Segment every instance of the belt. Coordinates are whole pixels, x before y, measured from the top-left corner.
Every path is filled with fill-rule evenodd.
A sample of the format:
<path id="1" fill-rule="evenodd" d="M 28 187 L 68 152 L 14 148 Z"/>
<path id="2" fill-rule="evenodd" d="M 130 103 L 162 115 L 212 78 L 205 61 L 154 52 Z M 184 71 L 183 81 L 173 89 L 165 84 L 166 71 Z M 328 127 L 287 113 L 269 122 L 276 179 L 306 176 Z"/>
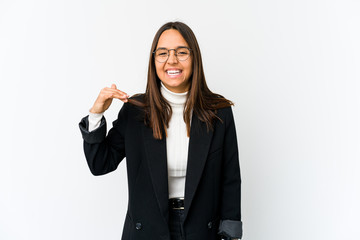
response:
<path id="1" fill-rule="evenodd" d="M 184 198 L 173 198 L 169 199 L 169 207 L 172 209 L 184 209 Z"/>

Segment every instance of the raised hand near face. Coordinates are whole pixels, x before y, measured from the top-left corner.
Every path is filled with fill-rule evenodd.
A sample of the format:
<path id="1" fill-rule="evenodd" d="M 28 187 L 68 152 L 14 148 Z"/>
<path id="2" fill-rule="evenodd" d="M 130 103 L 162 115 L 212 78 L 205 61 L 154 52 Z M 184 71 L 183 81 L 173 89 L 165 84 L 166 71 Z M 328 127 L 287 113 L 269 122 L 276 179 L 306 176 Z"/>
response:
<path id="1" fill-rule="evenodd" d="M 128 102 L 129 95 L 128 95 L 124 92 L 118 89 L 117 88 L 115 84 L 111 84 L 111 88 L 106 87 L 101 90 L 94 104 L 90 110 L 91 113 L 102 113 L 106 111 L 110 106 L 112 102 L 113 99 L 116 98 L 124 102 Z"/>

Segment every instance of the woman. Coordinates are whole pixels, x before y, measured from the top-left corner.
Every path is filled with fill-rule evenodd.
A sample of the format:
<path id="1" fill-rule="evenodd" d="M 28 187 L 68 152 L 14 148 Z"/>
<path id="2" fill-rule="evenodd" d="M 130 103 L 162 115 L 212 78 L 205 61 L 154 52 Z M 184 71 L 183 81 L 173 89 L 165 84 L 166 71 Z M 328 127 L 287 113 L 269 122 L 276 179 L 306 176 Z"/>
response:
<path id="1" fill-rule="evenodd" d="M 125 220 L 122 239 L 127 240 L 181 240 L 196 240 L 237 239 L 242 237 L 242 227 L 240 209 L 240 173 L 235 126 L 231 108 L 232 102 L 217 94 L 212 93 L 206 85 L 199 46 L 191 29 L 182 22 L 169 22 L 162 26 L 155 35 L 151 49 L 149 64 L 147 85 L 145 94 L 140 94 L 130 97 L 124 92 L 116 88 L 114 84 L 109 88 L 102 89 L 87 117 L 83 118 L 79 125 L 84 139 L 84 149 L 89 168 L 94 175 L 102 175 L 115 170 L 122 159 L 126 157 L 128 178 L 129 196 L 128 209 Z M 112 128 L 106 137 L 106 122 L 102 113 L 109 108 L 113 98 L 121 99 L 124 103 Z"/>

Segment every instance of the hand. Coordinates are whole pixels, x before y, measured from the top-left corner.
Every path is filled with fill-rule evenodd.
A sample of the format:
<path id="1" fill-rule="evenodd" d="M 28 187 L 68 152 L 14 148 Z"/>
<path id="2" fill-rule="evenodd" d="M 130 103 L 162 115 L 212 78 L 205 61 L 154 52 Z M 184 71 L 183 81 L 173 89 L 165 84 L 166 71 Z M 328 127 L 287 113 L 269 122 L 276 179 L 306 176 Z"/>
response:
<path id="1" fill-rule="evenodd" d="M 115 84 L 111 84 L 111 88 L 106 87 L 101 90 L 94 104 L 90 110 L 91 113 L 100 113 L 104 112 L 108 109 L 112 102 L 113 98 L 116 98 L 124 102 L 128 102 L 129 95 L 128 95 L 124 92 L 117 89 Z"/>

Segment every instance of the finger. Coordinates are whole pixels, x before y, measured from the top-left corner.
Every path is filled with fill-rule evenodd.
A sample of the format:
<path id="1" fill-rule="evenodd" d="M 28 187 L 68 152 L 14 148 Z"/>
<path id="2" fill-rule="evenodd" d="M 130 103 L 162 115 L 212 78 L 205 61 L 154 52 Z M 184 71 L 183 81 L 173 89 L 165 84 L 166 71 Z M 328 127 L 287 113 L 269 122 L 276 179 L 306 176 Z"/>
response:
<path id="1" fill-rule="evenodd" d="M 128 102 L 128 98 L 125 96 L 116 96 L 118 95 L 112 97 L 120 100 L 124 102 Z"/>
<path id="2" fill-rule="evenodd" d="M 113 89 L 111 88 L 107 88 L 109 89 L 104 89 L 102 93 L 105 95 L 114 94 L 121 95 L 128 98 L 131 97 L 128 94 L 122 91 Z"/>
<path id="3" fill-rule="evenodd" d="M 114 83 L 111 87 L 111 88 L 106 87 L 101 90 L 104 91 L 108 91 L 117 92 L 127 95 L 125 92 L 118 89 L 117 89 L 115 84 Z"/>
<path id="4" fill-rule="evenodd" d="M 105 98 L 105 99 L 116 98 L 122 100 L 122 101 L 127 100 L 128 96 L 127 94 L 123 94 L 115 91 L 105 91 L 104 90 L 103 95 Z"/>
<path id="5" fill-rule="evenodd" d="M 130 96 L 128 94 L 118 89 L 108 88 L 104 88 L 103 91 L 103 93 L 107 93 L 105 94 L 112 93 L 116 93 L 126 96 L 128 99 Z"/>

